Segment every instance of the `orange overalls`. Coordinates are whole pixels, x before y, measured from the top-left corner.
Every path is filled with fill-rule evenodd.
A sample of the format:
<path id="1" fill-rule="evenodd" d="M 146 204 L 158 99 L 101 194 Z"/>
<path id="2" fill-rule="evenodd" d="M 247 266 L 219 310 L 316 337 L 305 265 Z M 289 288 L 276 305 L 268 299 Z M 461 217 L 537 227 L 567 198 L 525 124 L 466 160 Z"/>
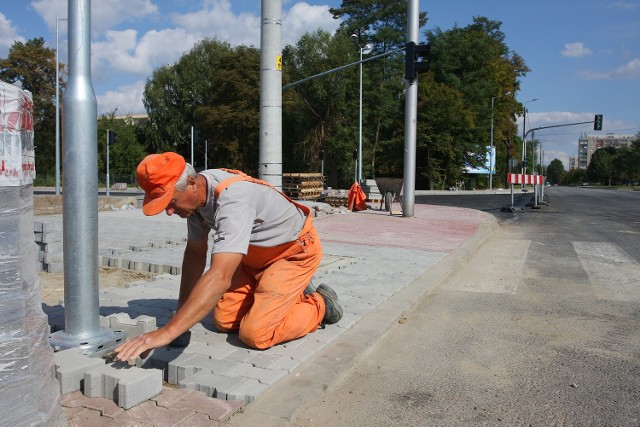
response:
<path id="1" fill-rule="evenodd" d="M 239 338 L 248 346 L 259 349 L 265 349 L 282 342 L 299 338 L 317 329 L 324 318 L 325 306 L 323 298 L 317 293 L 303 295 L 304 291 L 319 266 L 322 256 L 321 244 L 313 224 L 309 209 L 305 206 L 297 203 L 281 193 L 286 198 L 305 213 L 306 220 L 297 240 L 273 247 L 259 247 L 251 245 L 235 273 L 230 287 L 223 295 L 214 310 L 213 322 L 220 331 L 239 330 Z M 230 185 L 241 180 L 272 186 L 265 182 L 246 175 L 238 171 L 224 169 L 239 175 L 222 181 L 214 190 L 215 199 Z"/>

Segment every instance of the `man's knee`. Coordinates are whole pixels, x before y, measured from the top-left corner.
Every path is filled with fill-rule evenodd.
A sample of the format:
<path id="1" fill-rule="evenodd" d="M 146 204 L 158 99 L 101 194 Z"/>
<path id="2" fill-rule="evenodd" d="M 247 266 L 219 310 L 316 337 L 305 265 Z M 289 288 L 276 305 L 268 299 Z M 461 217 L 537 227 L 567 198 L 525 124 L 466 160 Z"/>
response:
<path id="1" fill-rule="evenodd" d="M 239 329 L 239 322 L 235 320 L 219 315 L 216 309 L 213 314 L 212 319 L 214 325 L 219 331 L 223 332 L 227 332 Z"/>
<path id="2" fill-rule="evenodd" d="M 268 331 L 263 327 L 256 327 L 252 323 L 243 322 L 240 327 L 239 332 L 239 337 L 242 342 L 248 346 L 257 349 L 263 350 L 271 347 L 276 344 L 273 338 L 273 331 Z"/>

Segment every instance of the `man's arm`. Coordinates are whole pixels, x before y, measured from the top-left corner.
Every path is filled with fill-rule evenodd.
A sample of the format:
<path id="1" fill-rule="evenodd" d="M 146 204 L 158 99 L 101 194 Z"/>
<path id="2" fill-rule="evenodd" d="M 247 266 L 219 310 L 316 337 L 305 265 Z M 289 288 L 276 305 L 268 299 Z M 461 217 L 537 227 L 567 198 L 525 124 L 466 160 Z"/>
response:
<path id="1" fill-rule="evenodd" d="M 207 242 L 207 238 L 200 240 L 188 240 L 184 253 L 182 267 L 182 271 L 178 304 L 178 308 L 184 304 L 197 282 L 203 274 L 206 264 Z"/>
<path id="2" fill-rule="evenodd" d="M 146 357 L 152 349 L 167 345 L 202 319 L 213 309 L 224 293 L 230 287 L 232 278 L 242 259 L 243 254 L 221 253 L 212 255 L 211 265 L 208 271 L 202 275 L 193 287 L 185 301 L 180 307 L 175 316 L 163 327 L 149 333 L 144 334 L 126 342 L 115 349 L 118 359 L 123 361 L 133 359 L 139 356 Z"/>

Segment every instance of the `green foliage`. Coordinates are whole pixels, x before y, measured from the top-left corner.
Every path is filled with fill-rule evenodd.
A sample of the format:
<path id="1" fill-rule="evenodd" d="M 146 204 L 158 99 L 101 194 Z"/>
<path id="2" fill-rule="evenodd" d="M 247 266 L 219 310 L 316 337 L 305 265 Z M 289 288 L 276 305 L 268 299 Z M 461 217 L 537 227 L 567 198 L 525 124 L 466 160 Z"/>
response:
<path id="1" fill-rule="evenodd" d="M 149 115 L 150 120 L 141 131 L 153 151 L 171 150 L 181 153 L 189 160 L 191 148 L 191 126 L 200 131 L 200 143 L 194 148 L 195 166 L 199 170 L 204 164 L 205 141 L 208 141 L 210 160 L 208 166 L 237 168 L 251 174 L 257 174 L 259 133 L 259 51 L 255 48 L 243 46 L 232 47 L 227 43 L 206 39 L 197 44 L 193 49 L 181 57 L 175 65 L 162 67 L 156 70 L 146 84 L 143 101 Z"/>
<path id="2" fill-rule="evenodd" d="M 587 175 L 590 182 L 595 182 L 609 185 L 612 177 L 612 156 L 607 149 L 599 149 L 594 152 L 587 168 Z"/>
<path id="3" fill-rule="evenodd" d="M 500 183 L 507 171 L 506 167 L 508 159 L 516 154 L 512 140 L 516 130 L 515 115 L 518 105 L 513 95 L 504 96 L 508 93 L 515 94 L 520 86 L 518 79 L 529 71 L 522 58 L 509 50 L 504 41 L 505 36 L 500 29 L 502 23 L 482 17 L 475 17 L 472 24 L 463 28 L 456 27 L 446 31 L 437 28 L 426 33 L 431 48 L 430 69 L 428 76 L 420 79 L 420 83 L 433 81 L 431 90 L 445 93 L 444 95 L 434 94 L 434 99 L 440 96 L 455 96 L 457 113 L 447 113 L 445 99 L 433 104 L 421 102 L 424 108 L 439 108 L 437 115 L 429 113 L 423 120 L 437 121 L 441 123 L 426 123 L 423 127 L 427 133 L 438 127 L 437 137 L 419 132 L 419 145 L 454 144 L 453 148 L 436 150 L 429 158 L 435 157 L 426 168 L 449 164 L 449 167 L 426 171 L 429 181 L 435 179 L 444 186 L 452 186 L 460 177 L 464 163 L 475 166 L 484 162 L 483 154 L 489 145 L 492 112 L 490 99 L 494 98 L 494 145 L 496 149 L 496 184 Z"/>
<path id="4" fill-rule="evenodd" d="M 55 50 L 45 47 L 44 38 L 35 38 L 24 42 L 14 42 L 6 58 L 0 58 L 0 80 L 11 83 L 20 82 L 24 90 L 30 91 L 33 97 L 34 109 L 34 136 L 36 148 L 36 170 L 38 174 L 50 174 L 55 173 L 55 104 L 56 70 Z M 60 82 L 61 90 L 65 86 L 64 82 Z"/>
<path id="5" fill-rule="evenodd" d="M 568 172 L 562 177 L 561 184 L 566 185 L 580 185 L 583 183 L 588 181 L 587 174 L 587 170 L 583 169 L 573 169 Z"/>
<path id="6" fill-rule="evenodd" d="M 556 159 L 552 160 L 548 166 L 546 171 L 547 181 L 553 184 L 559 184 L 562 180 L 566 173 L 563 164 L 560 160 L 556 158 Z"/>
<path id="7" fill-rule="evenodd" d="M 118 180 L 132 181 L 131 177 L 135 176 L 136 167 L 146 154 L 145 148 L 138 140 L 138 126 L 129 119 L 115 119 L 115 112 L 103 115 L 98 119 L 97 128 L 98 156 L 98 172 L 101 177 L 106 174 L 106 162 L 107 130 L 116 135 L 116 140 L 114 144 L 109 145 L 109 170 L 111 178 L 109 182 L 114 183 Z"/>

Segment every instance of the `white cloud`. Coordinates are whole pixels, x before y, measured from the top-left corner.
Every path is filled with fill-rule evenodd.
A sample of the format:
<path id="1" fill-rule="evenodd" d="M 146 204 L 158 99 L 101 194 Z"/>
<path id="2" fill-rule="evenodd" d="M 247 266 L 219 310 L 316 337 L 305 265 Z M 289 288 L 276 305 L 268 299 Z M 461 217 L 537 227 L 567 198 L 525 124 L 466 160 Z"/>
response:
<path id="1" fill-rule="evenodd" d="M 108 91 L 103 95 L 97 96 L 98 114 L 112 113 L 116 109 L 118 114 L 123 115 L 131 114 L 146 113 L 142 101 L 145 81 L 141 80 L 129 85 L 120 87 L 115 91 Z"/>
<path id="2" fill-rule="evenodd" d="M 186 29 L 188 32 L 198 34 L 201 38 L 206 37 L 215 38 L 221 41 L 225 41 L 233 45 L 238 45 L 242 44 L 250 46 L 259 46 L 260 28 L 260 17 L 250 13 L 241 13 L 236 16 L 231 9 L 231 3 L 227 0 L 213 0 L 206 3 L 203 10 L 198 11 L 185 14 L 174 14 L 173 19 L 174 24 Z"/>
<path id="3" fill-rule="evenodd" d="M 583 42 L 575 42 L 573 43 L 566 43 L 564 46 L 564 50 L 560 52 L 562 56 L 571 57 L 582 57 L 591 55 L 592 51 L 588 48 L 584 46 Z"/>
<path id="4" fill-rule="evenodd" d="M 624 79 L 636 79 L 640 78 L 640 58 L 635 58 L 627 63 L 615 69 L 606 71 L 595 71 L 587 70 L 579 72 L 579 76 L 588 80 L 601 80 Z"/>
<path id="5" fill-rule="evenodd" d="M 314 6 L 301 2 L 294 5 L 283 17 L 283 33 L 282 42 L 283 46 L 296 43 L 302 35 L 307 32 L 312 32 L 319 28 L 321 28 L 333 34 L 340 24 L 340 20 L 335 20 L 329 12 L 329 6 L 324 5 L 318 6 Z"/>
<path id="6" fill-rule="evenodd" d="M 149 15 L 158 13 L 158 8 L 153 4 L 151 0 L 111 0 L 107 1 L 95 1 L 91 2 L 91 29 L 93 34 L 101 34 L 117 25 L 127 22 L 136 21 Z M 30 3 L 34 9 L 42 18 L 51 32 L 55 32 L 56 24 L 56 18 L 65 18 L 68 14 L 67 0 L 35 0 Z"/>
<path id="7" fill-rule="evenodd" d="M 136 30 L 114 31 L 107 31 L 104 42 L 96 42 L 92 44 L 94 74 L 99 78 L 105 76 L 109 71 L 106 67 L 111 67 L 117 71 L 147 76 L 151 74 L 155 68 L 172 63 L 178 59 L 182 53 L 190 49 L 200 39 L 196 35 L 187 33 L 184 29 L 178 28 L 176 29 L 166 29 L 158 31 L 149 31 L 138 41 Z"/>
<path id="8" fill-rule="evenodd" d="M 16 29 L 13 25 L 11 21 L 7 19 L 5 15 L 0 12 L 0 56 L 6 56 L 14 42 L 24 42 L 26 41 L 23 37 L 19 36 Z"/>

